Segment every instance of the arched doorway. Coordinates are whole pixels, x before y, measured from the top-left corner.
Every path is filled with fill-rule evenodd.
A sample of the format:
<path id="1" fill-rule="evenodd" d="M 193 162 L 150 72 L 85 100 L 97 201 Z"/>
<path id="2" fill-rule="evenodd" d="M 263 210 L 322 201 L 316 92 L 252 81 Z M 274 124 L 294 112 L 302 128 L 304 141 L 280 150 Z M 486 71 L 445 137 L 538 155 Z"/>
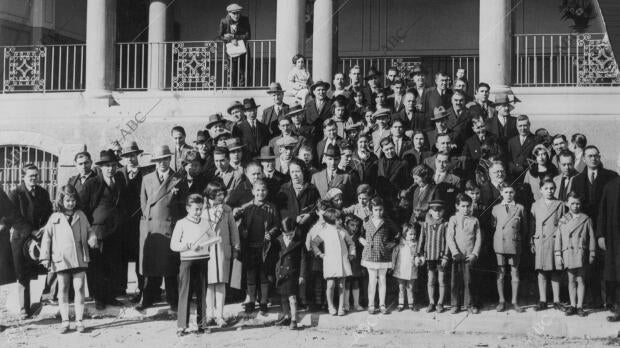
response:
<path id="1" fill-rule="evenodd" d="M 40 180 L 39 184 L 48 191 L 52 200 L 55 198 L 58 184 L 57 180 L 58 172 L 58 156 L 33 146 L 13 144 L 4 144 L 0 146 L 0 183 L 4 191 L 8 192 L 21 183 L 21 170 L 25 164 L 32 163 L 38 167 L 40 172 Z"/>

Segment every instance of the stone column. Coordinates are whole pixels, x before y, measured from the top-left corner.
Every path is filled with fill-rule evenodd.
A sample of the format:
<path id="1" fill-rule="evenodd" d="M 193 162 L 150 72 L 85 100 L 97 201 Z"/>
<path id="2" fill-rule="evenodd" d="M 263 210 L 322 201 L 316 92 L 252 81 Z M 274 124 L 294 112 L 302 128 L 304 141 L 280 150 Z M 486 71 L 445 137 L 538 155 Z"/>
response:
<path id="1" fill-rule="evenodd" d="M 276 25 L 276 81 L 281 83 L 283 86 L 287 86 L 287 76 L 292 66 L 292 59 L 295 54 L 299 53 L 303 54 L 305 30 L 305 0 L 277 0 Z"/>
<path id="2" fill-rule="evenodd" d="M 85 92 L 88 94 L 106 94 L 114 88 L 114 62 L 116 22 L 116 0 L 88 0 L 87 5 L 86 49 L 86 54 L 85 67 L 86 71 Z"/>
<path id="3" fill-rule="evenodd" d="M 165 74 L 165 68 L 166 42 L 166 12 L 168 4 L 168 0 L 151 0 L 149 7 L 148 32 L 149 55 L 148 70 L 148 90 L 160 90 L 164 88 Z"/>
<path id="4" fill-rule="evenodd" d="M 491 93 L 506 92 L 510 89 L 511 79 L 511 50 L 512 44 L 511 21 L 511 0 L 480 0 L 479 39 L 479 66 L 480 76 L 479 81 L 488 83 L 491 87 Z"/>
<path id="5" fill-rule="evenodd" d="M 312 77 L 314 81 L 322 80 L 330 83 L 332 79 L 333 69 L 333 0 L 316 0 L 314 4 L 313 35 L 313 66 Z"/>

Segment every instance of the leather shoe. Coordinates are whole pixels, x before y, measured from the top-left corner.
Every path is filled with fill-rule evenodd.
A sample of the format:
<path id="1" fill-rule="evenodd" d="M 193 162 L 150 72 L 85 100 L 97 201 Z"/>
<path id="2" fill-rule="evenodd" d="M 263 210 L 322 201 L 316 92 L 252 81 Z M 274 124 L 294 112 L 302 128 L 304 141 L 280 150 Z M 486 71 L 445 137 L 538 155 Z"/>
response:
<path id="1" fill-rule="evenodd" d="M 141 294 L 137 294 L 130 297 L 130 302 L 133 303 L 139 303 L 142 298 Z"/>
<path id="2" fill-rule="evenodd" d="M 278 326 L 289 326 L 291 323 L 291 319 L 287 317 L 282 317 L 281 319 L 275 322 L 275 325 Z"/>
<path id="3" fill-rule="evenodd" d="M 616 322 L 620 321 L 620 313 L 616 313 L 612 315 L 607 317 L 607 321 L 612 322 Z"/>

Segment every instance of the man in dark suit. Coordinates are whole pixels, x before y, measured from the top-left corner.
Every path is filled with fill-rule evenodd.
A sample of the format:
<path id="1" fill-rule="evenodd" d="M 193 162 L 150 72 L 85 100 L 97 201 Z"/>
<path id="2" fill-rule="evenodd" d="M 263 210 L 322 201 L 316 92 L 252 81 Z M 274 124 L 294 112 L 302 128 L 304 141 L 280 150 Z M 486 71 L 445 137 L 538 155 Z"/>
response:
<path id="1" fill-rule="evenodd" d="M 171 135 L 173 139 L 174 145 L 174 150 L 173 155 L 172 166 L 173 170 L 177 171 L 182 167 L 181 162 L 187 152 L 193 150 L 193 147 L 186 143 L 186 132 L 184 128 L 180 126 L 174 126 L 171 131 Z"/>
<path id="2" fill-rule="evenodd" d="M 447 109 L 451 106 L 451 101 L 452 91 L 448 87 L 448 83 L 449 77 L 446 73 L 442 72 L 435 73 L 435 83 L 436 87 L 432 87 L 427 89 L 422 100 L 423 109 L 425 110 L 427 118 L 431 118 L 436 107 L 442 106 Z"/>
<path id="3" fill-rule="evenodd" d="M 305 144 L 309 145 L 314 149 L 317 142 L 321 139 L 322 133 L 320 129 L 315 126 L 307 124 L 305 120 L 304 110 L 301 105 L 294 105 L 287 114 L 286 117 L 290 118 L 291 122 L 291 131 L 292 135 L 298 137 L 298 139 L 304 139 Z"/>
<path id="4" fill-rule="evenodd" d="M 513 137 L 508 140 L 507 149 L 508 168 L 509 174 L 515 178 L 520 178 L 519 182 L 523 181 L 522 173 L 529 168 L 528 159 L 532 157 L 532 150 L 538 143 L 536 138 L 530 131 L 530 122 L 528 116 L 524 115 L 520 115 L 517 119 L 517 125 L 518 135 Z"/>
<path id="5" fill-rule="evenodd" d="M 304 108 L 305 112 L 305 119 L 307 124 L 320 127 L 323 121 L 331 117 L 332 113 L 332 100 L 328 98 L 326 94 L 330 87 L 329 83 L 321 81 L 317 81 L 312 85 L 310 90 L 313 96 L 314 97 L 307 101 Z"/>
<path id="6" fill-rule="evenodd" d="M 79 194 L 83 191 L 83 188 L 87 181 L 91 180 L 96 178 L 97 174 L 92 167 L 92 160 L 91 156 L 89 152 L 84 151 L 77 153 L 74 157 L 74 164 L 78 171 L 76 175 L 70 177 L 68 181 L 67 180 L 67 185 L 73 186 Z M 80 196 L 80 200 L 84 197 Z"/>
<path id="7" fill-rule="evenodd" d="M 405 135 L 404 130 L 403 122 L 399 119 L 393 121 L 390 130 L 390 135 L 387 137 L 391 139 L 395 146 L 396 155 L 399 159 L 403 159 L 403 154 L 409 150 L 413 148 L 413 144 L 410 138 Z"/>
<path id="8" fill-rule="evenodd" d="M 20 214 L 35 232 L 33 232 L 38 238 L 41 234 L 37 231 L 46 225 L 48 219 L 52 213 L 52 206 L 49 193 L 42 187 L 38 185 L 39 177 L 39 169 L 33 164 L 25 164 L 21 172 L 22 176 L 22 182 L 8 194 L 9 199 Z M 42 269 L 24 259 L 23 255 L 14 259 L 14 263 L 18 272 L 18 298 L 20 309 L 20 317 L 25 319 L 31 315 L 30 302 L 30 281 L 40 273 L 46 274 Z M 18 235 L 13 234 L 11 244 L 20 246 L 20 250 L 28 235 Z"/>
<path id="9" fill-rule="evenodd" d="M 372 108 L 381 108 L 376 105 L 376 96 L 380 91 L 384 91 L 381 84 L 381 80 L 383 76 L 382 72 L 378 71 L 375 67 L 370 67 L 368 72 L 364 79 L 366 83 L 361 89 L 368 106 Z"/>
<path id="10" fill-rule="evenodd" d="M 581 205 L 583 212 L 593 219 L 595 230 L 599 211 L 599 207 L 603 193 L 603 189 L 606 184 L 618 176 L 617 172 L 603 168 L 600 158 L 600 152 L 596 146 L 590 145 L 584 149 L 584 158 L 586 165 L 586 169 L 574 177 L 572 183 L 572 190 L 578 194 L 581 198 Z M 601 283 L 603 263 L 603 251 L 599 248 L 597 250 L 595 262 L 589 268 L 586 278 L 586 299 L 589 300 L 591 309 L 598 307 L 602 304 L 601 287 Z M 614 303 L 614 292 L 610 291 L 606 293 L 606 302 L 609 306 Z"/>
<path id="11" fill-rule="evenodd" d="M 350 175 L 338 169 L 338 165 L 340 161 L 341 156 L 339 147 L 331 145 L 329 145 L 324 153 L 324 161 L 326 165 L 326 168 L 312 175 L 311 182 L 318 190 L 322 199 L 325 199 L 328 191 L 333 188 L 339 188 L 343 193 L 343 200 L 345 204 L 350 204 L 353 202 L 354 192 L 355 189 Z"/>
<path id="12" fill-rule="evenodd" d="M 497 136 L 502 146 L 505 146 L 508 140 L 518 134 L 517 127 L 517 118 L 510 115 L 510 114 L 514 107 L 507 94 L 498 94 L 495 99 L 494 107 L 496 111 L 492 117 L 487 120 L 488 124 L 488 130 Z"/>
<path id="13" fill-rule="evenodd" d="M 404 100 L 405 92 L 404 85 L 403 81 L 399 78 L 395 78 L 389 87 L 393 91 L 392 95 L 388 97 L 387 103 L 388 107 L 392 109 L 394 113 L 398 113 L 405 109 Z"/>
<path id="14" fill-rule="evenodd" d="M 466 96 L 461 90 L 455 90 L 450 101 L 452 105 L 448 110 L 448 129 L 452 130 L 455 134 L 454 143 L 461 149 L 465 139 L 472 135 L 471 128 L 471 120 L 465 106 L 465 100 Z"/>
<path id="15" fill-rule="evenodd" d="M 323 155 L 324 153 L 330 145 L 339 148 L 344 139 L 337 135 L 337 127 L 335 121 L 331 119 L 323 121 L 323 130 L 324 138 L 320 141 L 318 143 L 316 147 L 317 158 L 316 159 L 316 165 L 322 168 L 323 162 Z"/>
<path id="16" fill-rule="evenodd" d="M 448 153 L 450 156 L 447 170 L 452 173 L 462 178 L 464 178 L 468 172 L 469 164 L 467 160 L 464 156 L 460 156 L 458 150 L 454 145 L 449 134 L 442 134 L 437 137 L 437 141 L 435 144 L 436 153 Z M 435 170 L 435 166 L 436 155 L 424 158 L 424 164 L 434 170 Z"/>
<path id="17" fill-rule="evenodd" d="M 264 109 L 263 112 L 261 122 L 267 126 L 272 137 L 280 134 L 278 127 L 278 120 L 288 113 L 289 109 L 289 105 L 283 102 L 284 92 L 279 82 L 272 82 L 267 92 L 272 98 L 274 104 Z"/>
<path id="18" fill-rule="evenodd" d="M 484 82 L 480 82 L 476 88 L 475 100 L 467 104 L 466 106 L 468 109 L 475 105 L 480 106 L 483 112 L 483 116 L 485 121 L 487 121 L 497 115 L 497 111 L 493 103 L 489 100 L 490 90 L 490 86 Z"/>
<path id="19" fill-rule="evenodd" d="M 451 143 L 454 144 L 454 139 L 456 138 L 456 134 L 448 127 L 448 118 L 450 114 L 444 107 L 440 106 L 435 109 L 433 116 L 430 120 L 434 125 L 434 129 L 426 132 L 426 136 L 430 150 L 434 151 L 437 138 L 441 135 L 450 135 Z"/>
<path id="20" fill-rule="evenodd" d="M 257 119 L 257 106 L 253 98 L 247 98 L 243 100 L 244 107 L 245 119 L 233 127 L 233 136 L 241 138 L 246 147 L 247 155 L 252 158 L 258 155 L 260 150 L 263 146 L 267 145 L 270 137 L 268 127 Z"/>
<path id="21" fill-rule="evenodd" d="M 247 41 L 251 38 L 250 22 L 247 16 L 242 16 L 241 13 L 242 7 L 237 4 L 231 4 L 226 8 L 227 12 L 227 16 L 221 19 L 219 26 L 219 39 L 227 43 L 241 44 L 239 41 L 243 40 L 247 45 Z M 236 57 L 231 58 L 231 62 L 230 79 L 233 86 L 245 86 L 245 77 L 246 63 L 251 61 L 250 57 L 245 57 L 250 53 L 246 53 Z"/>
<path id="22" fill-rule="evenodd" d="M 465 141 L 462 153 L 463 155 L 473 161 L 475 166 L 481 156 L 481 148 L 484 143 L 488 144 L 495 148 L 500 152 L 497 154 L 501 156 L 501 153 L 497 137 L 487 130 L 487 124 L 481 119 L 474 119 L 473 122 L 472 129 L 474 134 Z"/>
<path id="23" fill-rule="evenodd" d="M 411 182 L 408 170 L 407 162 L 400 160 L 396 155 L 395 146 L 391 139 L 387 138 L 381 140 L 380 145 L 382 153 L 377 163 L 377 175 L 373 186 L 376 190 L 378 195 L 384 199 L 389 208 L 393 207 L 392 203 L 400 190 L 408 188 Z"/>
<path id="24" fill-rule="evenodd" d="M 416 106 L 416 96 L 414 90 L 409 90 L 411 91 L 407 91 L 403 97 L 403 106 L 401 110 L 391 115 L 392 122 L 398 119 L 402 121 L 404 126 L 406 130 L 430 130 L 432 126 L 429 121 L 425 114 L 417 111 Z"/>

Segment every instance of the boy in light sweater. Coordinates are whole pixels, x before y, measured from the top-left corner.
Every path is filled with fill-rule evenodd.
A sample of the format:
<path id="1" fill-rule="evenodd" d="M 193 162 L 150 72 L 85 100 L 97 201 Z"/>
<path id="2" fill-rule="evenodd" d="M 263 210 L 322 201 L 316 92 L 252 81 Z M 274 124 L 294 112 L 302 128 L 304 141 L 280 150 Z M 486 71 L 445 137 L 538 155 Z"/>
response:
<path id="1" fill-rule="evenodd" d="M 188 333 L 189 310 L 193 291 L 197 298 L 197 319 L 198 333 L 204 333 L 207 327 L 205 322 L 206 318 L 206 283 L 209 255 L 209 247 L 204 243 L 215 236 L 214 232 L 208 228 L 206 221 L 201 219 L 202 208 L 204 203 L 202 196 L 198 194 L 191 194 L 187 199 L 186 206 L 187 216 L 176 223 L 170 243 L 171 250 L 179 252 L 181 261 L 179 272 L 179 302 L 177 321 L 177 335 L 182 336 Z"/>
<path id="2" fill-rule="evenodd" d="M 475 305 L 474 297 L 478 294 L 472 291 L 473 283 L 471 277 L 471 269 L 474 267 L 479 255 L 481 246 L 481 234 L 480 225 L 478 219 L 472 216 L 472 199 L 465 194 L 459 193 L 456 198 L 456 214 L 449 219 L 446 234 L 447 244 L 453 259 L 452 266 L 452 277 L 451 281 L 452 293 L 452 308 L 451 313 L 455 314 L 459 312 L 462 305 L 465 305 L 471 314 L 478 314 L 479 310 Z"/>

